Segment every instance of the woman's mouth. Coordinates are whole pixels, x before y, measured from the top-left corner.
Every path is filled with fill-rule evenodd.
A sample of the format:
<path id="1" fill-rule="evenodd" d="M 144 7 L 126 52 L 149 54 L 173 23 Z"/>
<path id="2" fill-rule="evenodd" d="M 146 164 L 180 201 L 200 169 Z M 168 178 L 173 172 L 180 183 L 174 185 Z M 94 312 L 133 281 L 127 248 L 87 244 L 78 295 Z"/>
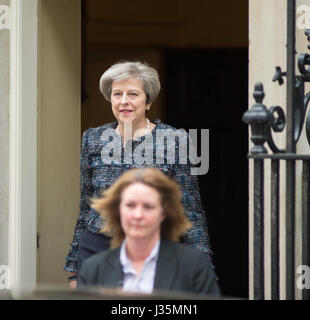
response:
<path id="1" fill-rule="evenodd" d="M 140 229 L 145 227 L 142 225 L 132 225 L 133 228 Z"/>
<path id="2" fill-rule="evenodd" d="M 134 110 L 127 109 L 123 109 L 119 111 L 121 112 L 120 113 L 124 115 L 128 115 L 132 113 L 133 111 Z"/>

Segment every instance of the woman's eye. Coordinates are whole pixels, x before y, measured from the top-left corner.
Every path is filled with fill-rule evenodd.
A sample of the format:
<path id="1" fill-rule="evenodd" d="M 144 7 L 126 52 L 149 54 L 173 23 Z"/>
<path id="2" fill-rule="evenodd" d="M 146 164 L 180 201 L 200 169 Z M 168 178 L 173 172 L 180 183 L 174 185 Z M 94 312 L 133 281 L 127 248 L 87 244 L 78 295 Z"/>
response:
<path id="1" fill-rule="evenodd" d="M 113 91 L 112 96 L 116 98 L 120 98 L 122 94 L 119 92 L 114 92 Z"/>
<path id="2" fill-rule="evenodd" d="M 153 206 L 151 205 L 145 205 L 145 208 L 148 209 L 153 209 Z"/>
<path id="3" fill-rule="evenodd" d="M 134 92 L 133 92 L 128 95 L 130 95 L 134 97 L 138 96 L 138 94 Z"/>

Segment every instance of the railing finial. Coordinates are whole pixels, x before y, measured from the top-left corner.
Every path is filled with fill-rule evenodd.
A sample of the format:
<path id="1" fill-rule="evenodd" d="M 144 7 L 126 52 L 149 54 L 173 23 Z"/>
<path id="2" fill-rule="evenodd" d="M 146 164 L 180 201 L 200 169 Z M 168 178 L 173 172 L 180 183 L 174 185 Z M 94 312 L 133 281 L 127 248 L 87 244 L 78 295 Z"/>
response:
<path id="1" fill-rule="evenodd" d="M 256 104 L 261 104 L 265 96 L 265 94 L 263 90 L 263 84 L 261 82 L 257 82 L 254 87 L 254 91 L 253 96 L 256 102 Z"/>
<path id="2" fill-rule="evenodd" d="M 251 139 L 255 146 L 250 150 L 250 154 L 267 153 L 267 149 L 263 146 L 267 139 L 267 128 L 271 125 L 273 121 L 273 117 L 271 113 L 262 102 L 265 96 L 263 89 L 263 85 L 261 82 L 257 82 L 254 87 L 254 91 L 253 96 L 255 100 L 256 104 L 253 105 L 250 110 L 244 113 L 242 121 L 250 125 L 252 133 Z"/>

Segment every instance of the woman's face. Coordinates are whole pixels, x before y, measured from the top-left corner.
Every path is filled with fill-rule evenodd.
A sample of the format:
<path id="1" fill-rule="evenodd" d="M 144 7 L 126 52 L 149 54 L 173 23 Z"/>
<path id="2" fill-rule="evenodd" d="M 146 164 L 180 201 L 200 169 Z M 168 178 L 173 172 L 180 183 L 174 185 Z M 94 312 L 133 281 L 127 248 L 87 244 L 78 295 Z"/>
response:
<path id="1" fill-rule="evenodd" d="M 136 240 L 144 240 L 155 241 L 160 238 L 160 230 L 161 224 L 165 217 L 162 211 L 162 207 L 160 199 L 160 195 L 157 190 L 142 183 L 134 183 L 125 188 L 121 195 L 120 210 L 120 215 L 121 225 L 125 234 L 126 239 Z"/>
<path id="2" fill-rule="evenodd" d="M 112 86 L 111 97 L 112 111 L 116 119 L 121 122 L 131 122 L 138 125 L 144 123 L 145 119 L 145 111 L 152 104 L 146 104 L 146 95 L 144 91 L 142 82 L 138 79 L 134 78 L 130 78 L 125 80 L 113 81 Z"/>

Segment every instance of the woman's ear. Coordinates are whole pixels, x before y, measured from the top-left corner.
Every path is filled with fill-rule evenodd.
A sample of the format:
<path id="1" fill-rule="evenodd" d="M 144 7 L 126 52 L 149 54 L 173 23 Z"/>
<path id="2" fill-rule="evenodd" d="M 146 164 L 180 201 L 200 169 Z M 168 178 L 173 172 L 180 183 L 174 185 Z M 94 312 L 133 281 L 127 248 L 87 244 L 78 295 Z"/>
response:
<path id="1" fill-rule="evenodd" d="M 150 103 L 146 105 L 146 111 L 149 111 L 152 103 Z"/>
<path id="2" fill-rule="evenodd" d="M 161 223 L 166 219 L 166 215 L 162 210 L 161 217 Z"/>

